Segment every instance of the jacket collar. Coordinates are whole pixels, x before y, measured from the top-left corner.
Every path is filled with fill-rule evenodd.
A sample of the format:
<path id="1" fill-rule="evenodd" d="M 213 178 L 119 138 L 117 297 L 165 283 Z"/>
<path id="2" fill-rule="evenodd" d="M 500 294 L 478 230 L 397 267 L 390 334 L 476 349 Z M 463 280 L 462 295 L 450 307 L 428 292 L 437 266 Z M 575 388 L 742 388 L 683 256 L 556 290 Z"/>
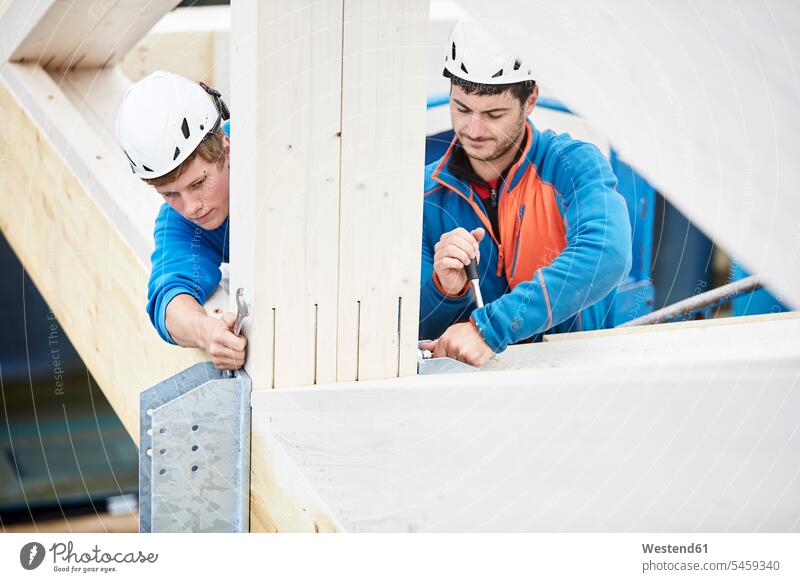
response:
<path id="1" fill-rule="evenodd" d="M 471 199 L 473 195 L 470 185 L 470 181 L 484 183 L 472 169 L 467 160 L 457 136 L 455 136 L 447 151 L 432 174 L 432 178 Z M 526 120 L 525 131 L 525 145 L 522 152 L 512 164 L 502 173 L 500 183 L 500 195 L 514 188 L 520 180 L 531 161 L 534 142 L 538 135 L 530 120 Z"/>

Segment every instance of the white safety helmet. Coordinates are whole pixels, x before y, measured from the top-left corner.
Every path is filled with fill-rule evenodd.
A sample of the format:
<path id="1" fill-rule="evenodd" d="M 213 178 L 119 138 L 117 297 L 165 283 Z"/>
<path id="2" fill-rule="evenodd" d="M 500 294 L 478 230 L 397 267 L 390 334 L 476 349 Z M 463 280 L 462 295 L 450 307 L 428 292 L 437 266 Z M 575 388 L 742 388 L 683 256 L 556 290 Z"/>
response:
<path id="1" fill-rule="evenodd" d="M 229 113 L 218 91 L 169 72 L 157 71 L 131 86 L 124 95 L 117 115 L 116 130 L 118 143 L 130 162 L 134 174 L 143 179 L 151 179 L 165 175 L 180 165 L 197 147 L 206 136 L 218 130 L 222 121 L 229 119 Z"/>
<path id="2" fill-rule="evenodd" d="M 524 62 L 521 56 L 511 52 L 505 47 L 482 25 L 471 17 L 465 16 L 458 21 L 451 32 L 446 52 L 443 75 L 447 77 L 456 76 L 468 82 L 491 85 L 507 84 L 527 81 L 534 82 L 530 66 Z"/>

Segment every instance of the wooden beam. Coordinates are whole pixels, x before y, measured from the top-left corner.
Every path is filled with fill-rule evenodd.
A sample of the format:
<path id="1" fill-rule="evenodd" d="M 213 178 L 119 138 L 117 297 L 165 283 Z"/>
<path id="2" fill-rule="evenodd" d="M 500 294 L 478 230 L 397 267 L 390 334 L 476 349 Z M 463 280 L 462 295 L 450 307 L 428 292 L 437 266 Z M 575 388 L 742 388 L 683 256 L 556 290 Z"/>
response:
<path id="1" fill-rule="evenodd" d="M 243 287 L 250 299 L 252 316 L 244 328 L 249 340 L 248 372 L 256 390 L 416 373 L 424 124 L 425 115 L 421 49 L 428 4 L 423 0 L 375 3 L 339 0 L 286 2 L 232 4 L 232 146 L 237 158 L 232 170 L 231 241 L 231 289 Z M 262 422 L 252 424 L 251 525 L 252 531 L 340 531 L 341 525 Z"/>
<path id="2" fill-rule="evenodd" d="M 342 98 L 341 198 L 339 215 L 338 381 L 359 380 L 415 374 L 419 315 L 419 283 L 425 124 L 425 44 L 428 13 L 428 0 L 388 0 L 379 2 L 345 1 L 344 7 Z"/>
<path id="3" fill-rule="evenodd" d="M 339 192 L 339 158 L 342 0 L 296 2 L 287 0 L 266 3 L 244 2 L 233 3 L 232 26 L 235 39 L 231 72 L 234 119 L 232 125 L 232 143 L 236 158 L 231 177 L 231 269 L 232 288 L 244 287 L 251 302 L 251 316 L 244 329 L 250 342 L 247 368 L 256 389 L 336 381 L 336 310 Z"/>
<path id="4" fill-rule="evenodd" d="M 0 105 L 4 120 L 2 154 L 0 158 L 0 228 L 130 434 L 138 435 L 138 397 L 139 391 L 204 358 L 200 351 L 171 347 L 158 338 L 145 312 L 144 296 L 147 280 L 146 268 L 117 223 L 111 220 L 95 194 L 102 188 L 107 201 L 116 187 L 118 193 L 130 171 L 106 159 L 104 148 L 50 77 L 39 66 L 6 64 L 1 70 Z M 64 141 L 71 140 L 75 151 L 64 150 Z"/>
<path id="5" fill-rule="evenodd" d="M 271 434 L 346 531 L 741 531 L 788 532 L 800 529 L 800 491 L 794 459 L 800 440 L 796 419 L 800 413 L 800 390 L 796 384 L 800 366 L 796 347 L 794 359 L 731 363 L 714 361 L 677 363 L 654 374 L 646 368 L 603 370 L 582 367 L 405 378 L 285 391 L 254 392 L 253 423 Z"/>
<path id="6" fill-rule="evenodd" d="M 538 79 L 606 135 L 620 155 L 719 246 L 744 264 L 748 271 L 759 275 L 779 301 L 796 308 L 800 305 L 800 237 L 796 226 L 800 205 L 795 186 L 800 180 L 800 165 L 795 163 L 800 146 L 800 94 L 797 90 L 795 57 L 800 51 L 796 3 L 782 2 L 767 11 L 757 4 L 705 3 L 701 8 L 687 3 L 679 7 L 612 0 L 602 5 L 569 0 L 560 4 L 558 18 L 542 3 L 518 3 L 518 9 L 499 13 L 486 4 L 475 4 L 473 14 L 484 21 L 494 34 L 502 34 L 533 68 Z M 758 91 L 746 92 L 744 87 L 757 87 Z"/>
<path id="7" fill-rule="evenodd" d="M 0 77 L 19 98 L 29 113 L 51 141 L 68 166 L 109 220 L 118 230 L 143 265 L 149 265 L 149 256 L 153 249 L 152 230 L 159 203 L 153 191 L 129 172 L 118 146 L 111 149 L 92 129 L 79 108 L 91 107 L 92 99 L 87 95 L 87 100 L 76 106 L 49 75 L 42 68 L 35 65 L 20 65 L 8 63 L 0 72 Z M 96 75 L 103 78 L 114 73 L 106 71 Z"/>
<path id="8" fill-rule="evenodd" d="M 342 527 L 305 477 L 291 459 L 285 448 L 279 444 L 269 430 L 269 426 L 260 415 L 252 425 L 251 452 L 251 480 L 250 531 L 271 533 L 284 532 L 328 533 L 344 531 Z"/>
<path id="9" fill-rule="evenodd" d="M 224 99 L 230 100 L 230 6 L 194 6 L 175 9 L 164 16 L 143 39 L 136 44 L 125 56 L 119 66 L 132 81 L 138 81 L 156 70 L 171 71 L 193 80 L 202 81 L 222 92 Z"/>
<path id="10" fill-rule="evenodd" d="M 136 0 L 114 0 L 106 2 L 91 0 L 58 1 L 54 0 L 37 0 L 33 2 L 17 0 L 8 9 L 0 22 L 0 38 L 4 39 L 0 47 L 0 61 L 35 63 L 49 69 L 99 68 L 115 64 L 146 34 L 161 17 L 178 4 L 178 0 L 155 0 L 143 3 Z"/>
<path id="11" fill-rule="evenodd" d="M 288 2 L 233 4 L 231 26 L 234 39 L 232 68 L 233 106 L 232 142 L 237 162 L 232 168 L 231 245 L 231 287 L 244 287 L 251 300 L 252 316 L 245 328 L 250 344 L 247 368 L 256 389 L 413 374 L 416 370 L 424 131 L 423 39 L 427 14 L 427 0 L 379 2 L 331 0 Z"/>

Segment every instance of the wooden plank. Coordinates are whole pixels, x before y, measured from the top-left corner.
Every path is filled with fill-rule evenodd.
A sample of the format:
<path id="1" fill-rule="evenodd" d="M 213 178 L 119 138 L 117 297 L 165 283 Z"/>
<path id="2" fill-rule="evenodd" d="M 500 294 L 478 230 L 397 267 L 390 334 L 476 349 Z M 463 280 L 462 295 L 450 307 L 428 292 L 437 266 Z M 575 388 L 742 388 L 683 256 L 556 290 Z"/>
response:
<path id="1" fill-rule="evenodd" d="M 97 68 L 116 63 L 147 33 L 159 19 L 177 4 L 177 0 L 156 0 L 144 3 L 133 0 L 113 0 L 109 2 L 97 2 L 93 0 L 57 1 L 40 1 L 30 8 L 30 2 L 20 0 L 11 5 L 3 19 L 12 35 L 11 39 L 1 55 L 4 61 L 35 63 L 49 69 L 84 68 Z"/>
<path id="2" fill-rule="evenodd" d="M 286 1 L 265 3 L 237 2 L 232 7 L 234 39 L 231 75 L 233 103 L 232 145 L 237 159 L 232 167 L 231 190 L 236 194 L 231 203 L 231 288 L 244 287 L 250 299 L 252 316 L 244 328 L 250 342 L 247 369 L 256 389 L 335 381 L 336 375 L 336 303 L 338 246 L 341 16 L 342 0 Z"/>
<path id="3" fill-rule="evenodd" d="M 800 485 L 795 458 L 800 439 L 796 420 L 800 412 L 799 359 L 792 362 L 770 361 L 727 363 L 691 361 L 653 373 L 645 368 L 603 374 L 589 368 L 504 372 L 406 378 L 253 394 L 253 424 L 268 430 L 347 531 L 733 531 L 786 532 L 800 529 Z"/>
<path id="4" fill-rule="evenodd" d="M 338 350 L 337 379 L 341 381 L 415 374 L 418 330 L 420 253 L 425 122 L 424 50 L 428 10 L 428 0 L 385 0 L 377 2 L 344 2 L 344 13 L 340 229 Z"/>
<path id="5" fill-rule="evenodd" d="M 40 92 L 52 81 L 39 67 L 7 65 L 1 70 L 4 83 L 0 87 L 0 106 L 4 119 L 2 154 L 0 158 L 0 228 L 130 434 L 138 436 L 138 397 L 139 391 L 202 359 L 201 352 L 168 345 L 158 338 L 146 314 L 143 293 L 147 280 L 147 270 L 112 221 L 107 217 L 61 156 L 49 132 L 31 119 L 32 111 L 40 111 L 42 99 L 59 107 L 69 104 L 60 91 Z M 61 119 L 63 123 L 74 128 L 74 119 Z M 93 156 L 93 144 L 83 144 Z M 114 171 L 125 173 L 124 167 Z"/>

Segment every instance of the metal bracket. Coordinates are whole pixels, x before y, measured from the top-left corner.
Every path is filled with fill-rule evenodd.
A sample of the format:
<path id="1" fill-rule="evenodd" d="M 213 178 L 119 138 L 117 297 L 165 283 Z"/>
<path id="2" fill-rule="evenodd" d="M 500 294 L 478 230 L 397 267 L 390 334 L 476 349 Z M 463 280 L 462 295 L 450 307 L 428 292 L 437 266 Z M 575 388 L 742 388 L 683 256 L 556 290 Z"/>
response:
<path id="1" fill-rule="evenodd" d="M 250 401 L 251 381 L 244 371 L 238 371 L 235 377 L 228 379 L 210 363 L 199 363 L 140 393 L 140 441 L 139 462 L 140 532 L 247 532 L 249 528 Z"/>
<path id="2" fill-rule="evenodd" d="M 423 375 L 453 373 L 477 372 L 478 368 L 448 357 L 440 357 L 438 358 L 430 358 L 418 359 L 418 374 Z"/>

